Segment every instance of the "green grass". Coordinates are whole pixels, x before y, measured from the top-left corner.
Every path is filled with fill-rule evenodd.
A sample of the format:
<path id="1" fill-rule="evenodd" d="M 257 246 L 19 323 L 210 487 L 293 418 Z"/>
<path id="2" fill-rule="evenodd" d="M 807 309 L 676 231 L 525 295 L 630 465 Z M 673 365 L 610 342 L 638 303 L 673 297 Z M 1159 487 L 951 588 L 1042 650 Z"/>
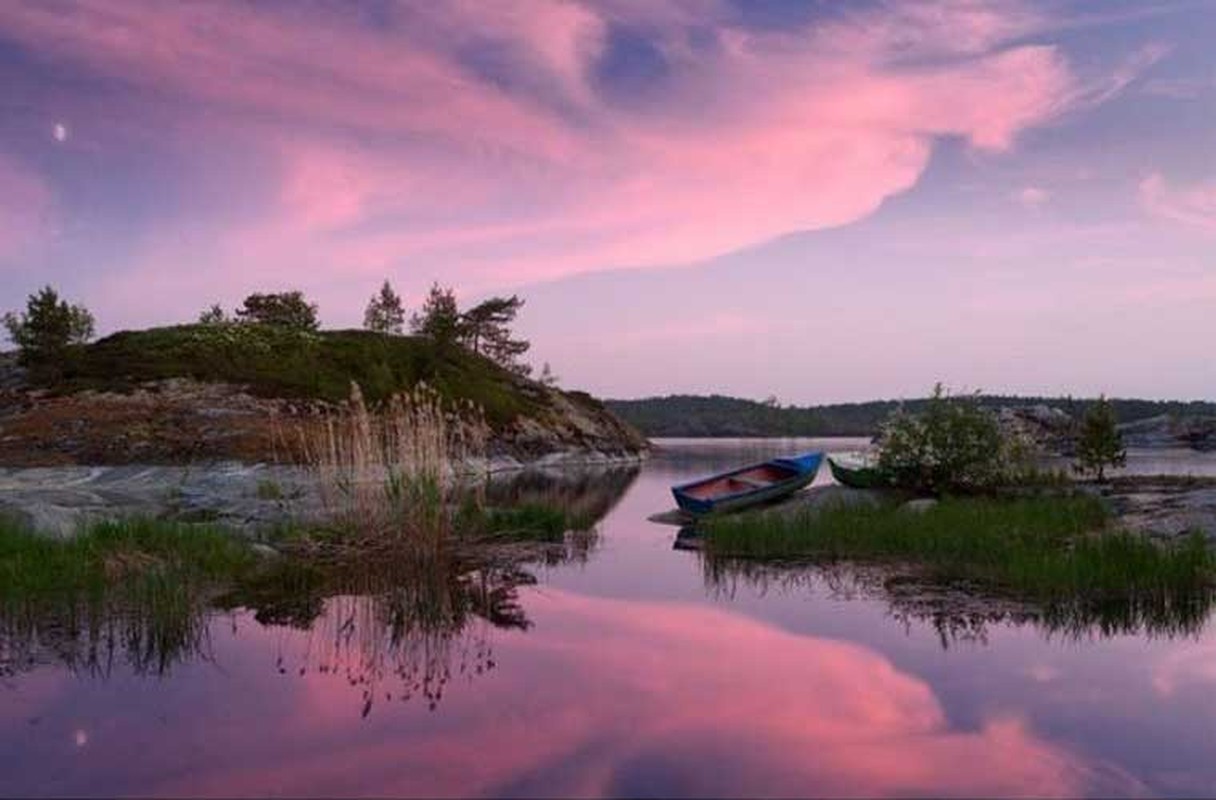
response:
<path id="1" fill-rule="evenodd" d="M 895 508 L 833 508 L 814 515 L 758 515 L 729 517 L 709 521 L 706 526 L 707 547 L 712 556 L 825 561 L 843 560 L 897 562 L 925 569 L 933 578 L 975 582 L 982 586 L 1047 602 L 1072 597 L 1124 597 L 1163 593 L 1203 592 L 1209 588 L 1216 562 L 1199 534 L 1169 547 L 1134 534 L 1107 530 L 1107 511 L 1098 499 L 1086 496 L 1044 497 L 1009 500 L 948 498 L 930 510 L 918 514 Z"/>
<path id="2" fill-rule="evenodd" d="M 426 338 L 384 335 L 360 330 L 304 332 L 262 325 L 228 324 L 224 325 L 185 325 L 116 333 L 94 343 L 74 349 L 64 366 L 62 378 L 53 388 L 63 391 L 88 389 L 124 391 L 144 381 L 181 377 L 248 385 L 253 393 L 263 396 L 340 401 L 349 397 L 351 381 L 358 382 L 367 401 L 379 402 L 424 380 L 445 399 L 470 401 L 483 408 L 491 425 L 500 425 L 539 408 L 539 401 L 520 389 L 510 373 L 482 357 L 457 348 L 440 348 Z"/>
<path id="3" fill-rule="evenodd" d="M 505 536 L 513 539 L 552 542 L 562 542 L 566 531 L 586 531 L 595 524 L 587 515 L 569 511 L 557 506 L 534 503 L 525 503 L 514 507 L 488 509 L 484 514 L 484 527 L 487 533 L 497 536 Z"/>
<path id="4" fill-rule="evenodd" d="M 222 585 L 254 572 L 259 558 L 248 546 L 220 528 L 139 518 L 95 523 L 68 542 L 38 536 L 11 520 L 0 518 L 0 662 L 33 663 L 48 650 L 73 668 L 106 672 L 120 653 L 137 671 L 160 674 L 205 649 L 207 598 Z"/>
<path id="5" fill-rule="evenodd" d="M 49 594 L 91 591 L 119 581 L 132 586 L 141 580 L 168 583 L 195 582 L 227 578 L 256 564 L 257 557 L 246 544 L 219 527 L 136 518 L 95 523 L 73 539 L 62 541 L 36 535 L 10 519 L 0 518 L 0 602 Z"/>

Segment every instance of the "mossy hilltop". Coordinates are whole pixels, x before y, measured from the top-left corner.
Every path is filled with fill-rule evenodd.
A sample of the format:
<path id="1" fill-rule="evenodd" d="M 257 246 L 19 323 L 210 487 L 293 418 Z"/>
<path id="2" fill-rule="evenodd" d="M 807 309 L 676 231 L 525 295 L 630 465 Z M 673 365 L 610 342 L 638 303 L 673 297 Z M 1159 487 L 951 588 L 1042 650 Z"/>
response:
<path id="1" fill-rule="evenodd" d="M 645 448 L 645 440 L 586 393 L 560 391 L 512 373 L 483 357 L 456 346 L 443 347 L 424 337 L 392 336 L 358 330 L 307 332 L 259 324 L 179 325 L 118 333 L 70 351 L 56 377 L 37 386 L 19 384 L 10 375 L 0 386 L 0 424 L 0 465 L 80 463 L 173 462 L 192 458 L 266 460 L 276 457 L 266 422 L 275 417 L 346 400 L 355 382 L 372 406 L 425 382 L 447 403 L 471 403 L 483 409 L 494 435 L 491 453 L 528 460 L 554 452 L 584 451 L 612 455 L 635 453 Z"/>

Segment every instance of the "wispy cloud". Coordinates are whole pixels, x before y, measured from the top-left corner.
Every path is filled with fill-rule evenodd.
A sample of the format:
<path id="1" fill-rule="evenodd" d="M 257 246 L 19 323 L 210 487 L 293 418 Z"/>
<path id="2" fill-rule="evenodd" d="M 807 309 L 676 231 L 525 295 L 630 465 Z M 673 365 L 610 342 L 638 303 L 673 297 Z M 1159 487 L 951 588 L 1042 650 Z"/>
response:
<path id="1" fill-rule="evenodd" d="M 53 208 L 53 197 L 50 189 L 42 179 L 19 161 L 0 152 L 0 259 L 15 257 L 26 248 L 36 244 L 52 234 L 51 217 Z"/>
<path id="2" fill-rule="evenodd" d="M 1139 197 L 1142 207 L 1152 215 L 1208 230 L 1216 231 L 1216 181 L 1200 183 L 1179 187 L 1170 184 L 1162 174 L 1154 172 L 1142 180 L 1139 185 Z"/>
<path id="3" fill-rule="evenodd" d="M 385 5 L 378 19 L 326 7 L 78 1 L 61 4 L 9 3 L 0 8 L 0 32 L 41 58 L 101 76 L 124 90 L 112 101 L 125 109 L 123 125 L 169 103 L 188 120 L 170 133 L 187 158 L 204 136 L 259 155 L 260 171 L 231 177 L 233 194 L 250 184 L 278 186 L 268 201 L 237 226 L 193 211 L 191 229 L 214 224 L 210 252 L 189 254 L 251 280 L 308 263 L 331 284 L 340 275 L 418 267 L 471 286 L 500 286 L 607 267 L 636 267 L 697 261 L 794 231 L 841 225 L 860 219 L 920 180 L 938 137 L 959 137 L 978 152 L 1008 152 L 1022 133 L 1113 95 L 1160 53 L 1145 51 L 1109 75 L 1080 79 L 1057 46 L 1022 42 L 1050 28 L 1051 20 L 1031 4 L 972 1 L 884 5 L 842 13 L 784 30 L 759 30 L 740 24 L 726 5 L 543 2 Z M 613 73 L 620 59 L 653 66 L 644 79 Z M 169 241 L 161 220 L 146 247 L 159 253 Z M 80 119 L 79 128 L 110 123 Z"/>
<path id="4" fill-rule="evenodd" d="M 1050 192 L 1041 187 L 1035 186 L 1026 186 L 1014 193 L 1014 199 L 1024 207 L 1030 209 L 1036 209 L 1041 207 L 1050 200 Z"/>

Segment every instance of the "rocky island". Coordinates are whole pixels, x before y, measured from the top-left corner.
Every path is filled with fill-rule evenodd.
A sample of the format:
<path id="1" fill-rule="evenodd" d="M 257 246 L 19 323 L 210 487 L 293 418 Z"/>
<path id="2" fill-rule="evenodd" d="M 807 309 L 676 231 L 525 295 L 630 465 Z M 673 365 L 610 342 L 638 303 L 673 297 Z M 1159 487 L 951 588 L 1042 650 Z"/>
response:
<path id="1" fill-rule="evenodd" d="M 425 383 L 448 408 L 477 409 L 489 433 L 477 471 L 495 473 L 530 467 L 557 467 L 574 470 L 635 464 L 647 455 L 648 441 L 587 393 L 566 391 L 504 368 L 483 356 L 419 336 L 388 336 L 369 331 L 300 331 L 257 325 L 186 325 L 118 333 L 71 350 L 52 379 L 34 380 L 11 353 L 0 355 L 0 512 L 14 514 L 34 528 L 69 536 L 80 520 L 118 514 L 150 514 L 181 519 L 216 520 L 239 527 L 274 523 L 289 499 L 297 512 L 319 502 L 288 434 L 294 425 L 340 407 L 355 384 L 371 406 Z"/>
<path id="2" fill-rule="evenodd" d="M 487 359 L 457 348 L 444 349 L 421 337 L 387 337 L 365 331 L 298 332 L 242 326 L 190 325 L 115 334 L 78 350 L 51 384 L 32 383 L 12 353 L 0 355 L 0 467 L 50 467 L 76 465 L 179 465 L 222 461 L 290 463 L 295 459 L 278 434 L 289 421 L 335 406 L 347 397 L 353 382 L 372 403 L 425 382 L 449 403 L 468 403 L 484 410 L 491 435 L 487 447 L 493 471 L 532 464 L 601 464 L 638 461 L 647 452 L 647 440 L 586 393 L 562 390 L 505 370 Z"/>

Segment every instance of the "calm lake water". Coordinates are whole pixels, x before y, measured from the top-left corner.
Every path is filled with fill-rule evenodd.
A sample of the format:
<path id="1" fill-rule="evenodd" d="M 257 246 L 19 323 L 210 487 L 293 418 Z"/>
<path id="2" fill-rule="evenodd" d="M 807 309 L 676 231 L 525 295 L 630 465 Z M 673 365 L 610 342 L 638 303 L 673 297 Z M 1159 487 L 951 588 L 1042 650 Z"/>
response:
<path id="1" fill-rule="evenodd" d="M 7 622 L 0 631 L 0 782 L 2 795 L 150 794 L 155 795 L 1213 795 L 1216 785 L 1216 629 L 1202 616 L 1147 625 L 1102 617 L 1047 621 L 1021 615 L 973 614 L 892 592 L 864 571 L 769 570 L 704 563 L 699 553 L 672 549 L 677 530 L 645 519 L 671 506 L 669 484 L 744 460 L 823 446 L 847 450 L 859 440 L 670 441 L 640 471 L 590 479 L 569 492 L 603 517 L 595 533 L 519 562 L 491 564 L 422 587 L 318 598 L 287 606 L 268 601 L 218 600 L 190 626 L 154 635 L 128 620 L 83 631 L 69 620 L 33 627 Z M 1216 474 L 1216 455 L 1132 455 L 1143 470 Z"/>

